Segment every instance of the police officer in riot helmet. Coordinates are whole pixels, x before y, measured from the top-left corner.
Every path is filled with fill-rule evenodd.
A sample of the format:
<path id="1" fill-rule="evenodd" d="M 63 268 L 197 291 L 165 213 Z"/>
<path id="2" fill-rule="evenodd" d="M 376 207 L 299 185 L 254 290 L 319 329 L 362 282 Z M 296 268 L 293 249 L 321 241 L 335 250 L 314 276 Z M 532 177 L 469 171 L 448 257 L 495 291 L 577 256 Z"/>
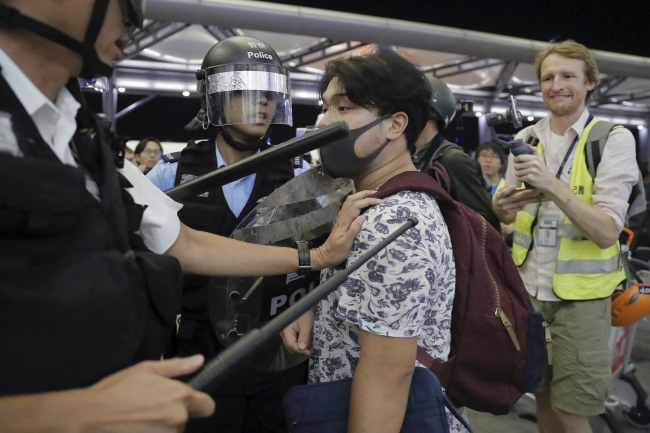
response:
<path id="1" fill-rule="evenodd" d="M 177 220 L 178 205 L 152 185 L 133 164 L 123 164 L 123 146 L 85 109 L 76 77 L 89 78 L 113 74 L 110 64 L 118 59 L 134 28 L 143 24 L 142 0 L 0 0 L 0 329 L 0 432 L 105 431 L 181 431 L 188 417 L 207 416 L 215 409 L 210 397 L 170 378 L 190 374 L 202 366 L 202 356 L 159 361 L 165 334 L 174 324 L 180 296 L 181 271 L 204 275 L 273 275 L 298 269 L 296 250 L 247 244 L 191 229 Z M 360 193 L 343 207 L 345 217 L 326 246 L 311 251 L 313 269 L 332 266 L 344 259 L 360 227 L 359 208 L 376 202 Z"/>
<path id="2" fill-rule="evenodd" d="M 197 142 L 191 141 L 183 151 L 168 155 L 146 176 L 158 187 L 165 190 L 227 165 L 233 164 L 268 148 L 267 140 L 273 125 L 292 125 L 288 72 L 282 65 L 275 51 L 262 40 L 246 36 L 235 36 L 219 42 L 210 49 L 197 73 L 201 110 L 186 129 L 208 128 L 215 132 L 212 139 Z M 251 367 L 244 367 L 239 375 L 228 380 L 211 393 L 218 408 L 211 418 L 189 422 L 186 431 L 225 432 L 278 432 L 287 430 L 283 416 L 282 399 L 285 390 L 304 382 L 307 367 L 305 362 L 297 366 L 277 372 L 261 371 Z M 226 236 L 230 235 L 240 222 L 266 196 L 306 168 L 296 167 L 288 160 L 265 167 L 259 172 L 223 186 L 218 186 L 199 196 L 186 199 L 179 215 L 181 221 L 190 227 Z M 221 351 L 230 341 L 227 337 L 229 329 L 213 330 L 213 322 L 225 323 L 225 317 L 216 317 L 216 313 L 208 309 L 208 300 L 226 289 L 227 279 L 185 275 L 181 315 L 178 331 L 168 354 L 172 356 L 189 356 L 199 353 L 209 358 Z M 264 284 L 286 285 L 284 278 L 265 279 Z"/>
<path id="3" fill-rule="evenodd" d="M 432 90 L 432 97 L 431 101 L 432 117 L 423 130 L 415 145 L 415 151 L 413 155 L 413 161 L 418 170 L 426 172 L 434 162 L 439 162 L 446 170 L 450 179 L 451 194 L 454 199 L 464 204 L 484 217 L 488 223 L 500 231 L 501 227 L 499 220 L 493 210 L 487 182 L 479 164 L 465 153 L 461 147 L 446 140 L 441 133 L 453 120 L 456 114 L 456 98 L 445 82 L 435 77 L 428 77 Z"/>

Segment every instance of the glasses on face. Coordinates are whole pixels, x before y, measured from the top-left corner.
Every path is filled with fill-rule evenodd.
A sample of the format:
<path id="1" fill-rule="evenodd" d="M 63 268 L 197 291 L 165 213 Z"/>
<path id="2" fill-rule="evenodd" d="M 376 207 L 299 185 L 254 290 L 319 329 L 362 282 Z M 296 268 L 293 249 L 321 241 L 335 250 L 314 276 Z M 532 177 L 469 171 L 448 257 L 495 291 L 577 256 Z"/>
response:
<path id="1" fill-rule="evenodd" d="M 162 154 L 163 153 L 159 150 L 151 149 L 145 149 L 141 152 L 144 154 L 149 155 L 161 156 Z"/>
<path id="2" fill-rule="evenodd" d="M 480 154 L 478 157 L 478 158 L 486 160 L 496 160 L 500 159 L 498 155 L 494 154 Z"/>

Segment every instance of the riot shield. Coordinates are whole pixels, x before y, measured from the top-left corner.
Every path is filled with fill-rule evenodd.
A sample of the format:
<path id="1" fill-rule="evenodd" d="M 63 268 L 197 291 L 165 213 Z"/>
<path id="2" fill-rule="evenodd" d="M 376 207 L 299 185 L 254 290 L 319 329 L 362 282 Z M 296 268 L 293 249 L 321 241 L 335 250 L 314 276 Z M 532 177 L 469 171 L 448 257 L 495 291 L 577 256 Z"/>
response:
<path id="1" fill-rule="evenodd" d="M 348 179 L 334 179 L 327 175 L 319 167 L 307 171 L 283 185 L 267 197 L 248 215 L 241 222 L 230 236 L 235 239 L 256 244 L 292 247 L 297 240 L 306 240 L 317 246 L 325 240 L 333 228 L 343 201 L 354 189 L 352 181 Z M 229 278 L 225 286 L 210 287 L 208 301 L 212 324 L 221 343 L 228 346 L 252 329 L 261 327 L 318 286 L 320 273 L 314 271 L 308 275 L 292 274 L 261 278 Z M 249 365 L 259 370 L 272 371 L 287 369 L 304 361 L 307 357 L 287 352 L 279 335 L 253 360 L 248 361 Z"/>

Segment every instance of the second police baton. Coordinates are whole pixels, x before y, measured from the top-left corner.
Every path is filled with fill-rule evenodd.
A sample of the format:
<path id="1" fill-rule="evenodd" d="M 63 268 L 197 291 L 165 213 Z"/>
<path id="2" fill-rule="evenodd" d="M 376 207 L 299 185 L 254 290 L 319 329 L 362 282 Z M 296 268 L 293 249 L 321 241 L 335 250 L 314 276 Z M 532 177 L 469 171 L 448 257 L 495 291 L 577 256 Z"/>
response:
<path id="1" fill-rule="evenodd" d="M 277 336 L 280 332 L 327 296 L 339 286 L 346 281 L 349 275 L 378 253 L 406 231 L 418 224 L 418 220 L 412 215 L 408 221 L 346 268 L 336 272 L 328 279 L 289 308 L 262 327 L 251 330 L 220 354 L 211 360 L 188 384 L 195 389 L 208 392 L 228 377 L 244 361 L 273 338 Z"/>
<path id="2" fill-rule="evenodd" d="M 227 166 L 188 182 L 170 189 L 165 192 L 169 197 L 177 201 L 181 201 L 187 197 L 199 195 L 216 186 L 224 185 L 254 173 L 272 164 L 299 156 L 326 145 L 331 142 L 346 137 L 349 133 L 349 128 L 345 122 L 338 122 L 333 124 L 293 139 L 264 151 L 251 156 L 243 160 Z"/>

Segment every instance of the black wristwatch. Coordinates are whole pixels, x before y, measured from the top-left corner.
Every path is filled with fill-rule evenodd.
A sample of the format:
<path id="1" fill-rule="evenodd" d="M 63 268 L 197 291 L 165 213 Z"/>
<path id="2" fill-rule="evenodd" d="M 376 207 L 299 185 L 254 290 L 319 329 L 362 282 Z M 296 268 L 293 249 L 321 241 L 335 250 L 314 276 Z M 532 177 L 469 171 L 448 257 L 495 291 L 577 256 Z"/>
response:
<path id="1" fill-rule="evenodd" d="M 312 271 L 310 254 L 309 247 L 309 242 L 305 241 L 297 241 L 296 243 L 298 251 L 298 260 L 299 264 L 298 269 L 298 274 L 305 275 Z"/>

